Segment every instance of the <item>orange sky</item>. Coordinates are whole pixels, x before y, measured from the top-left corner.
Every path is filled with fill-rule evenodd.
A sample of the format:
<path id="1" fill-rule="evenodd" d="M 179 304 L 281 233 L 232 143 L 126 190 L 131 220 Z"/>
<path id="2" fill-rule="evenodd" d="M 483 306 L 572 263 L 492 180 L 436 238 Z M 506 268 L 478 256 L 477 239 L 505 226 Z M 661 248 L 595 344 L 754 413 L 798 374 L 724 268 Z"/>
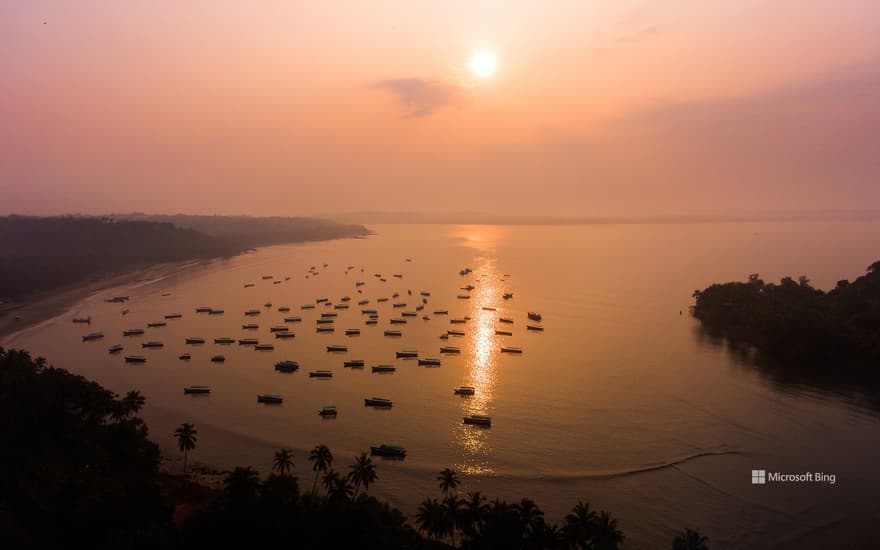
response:
<path id="1" fill-rule="evenodd" d="M 870 0 L 607 1 L 495 2 L 374 0 L 370 2 L 24 2 L 0 8 L 0 213 L 154 212 L 286 214 L 357 211 L 480 211 L 500 214 L 649 215 L 869 208 L 880 207 L 880 3 Z M 492 78 L 478 79 L 467 68 L 468 59 L 479 48 L 495 52 L 500 66 Z"/>

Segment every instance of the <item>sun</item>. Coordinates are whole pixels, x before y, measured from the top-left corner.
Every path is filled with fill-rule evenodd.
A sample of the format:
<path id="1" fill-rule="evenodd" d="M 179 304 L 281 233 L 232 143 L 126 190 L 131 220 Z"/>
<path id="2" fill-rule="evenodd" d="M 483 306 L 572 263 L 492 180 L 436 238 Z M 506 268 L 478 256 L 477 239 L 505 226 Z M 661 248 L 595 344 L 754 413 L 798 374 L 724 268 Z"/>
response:
<path id="1" fill-rule="evenodd" d="M 489 78 L 497 71 L 497 59 L 495 53 L 490 51 L 482 50 L 474 53 L 471 57 L 468 65 L 473 75 L 480 78 Z"/>

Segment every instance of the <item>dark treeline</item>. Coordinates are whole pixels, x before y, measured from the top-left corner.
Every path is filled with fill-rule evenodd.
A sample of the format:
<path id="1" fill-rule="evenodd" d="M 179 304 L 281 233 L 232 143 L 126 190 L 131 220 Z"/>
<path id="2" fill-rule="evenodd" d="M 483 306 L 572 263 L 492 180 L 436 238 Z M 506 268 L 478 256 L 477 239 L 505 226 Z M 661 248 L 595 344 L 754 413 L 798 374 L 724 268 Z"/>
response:
<path id="1" fill-rule="evenodd" d="M 324 240 L 339 238 L 365 236 L 369 234 L 368 230 L 360 224 L 343 224 L 321 218 L 291 217 L 207 216 L 187 215 L 161 215 L 131 214 L 113 217 L 119 219 L 165 223 L 170 223 L 177 227 L 192 229 L 204 234 L 220 238 L 246 248 L 275 244 Z"/>
<path id="2" fill-rule="evenodd" d="M 755 273 L 745 282 L 733 282 L 713 285 L 701 291 L 695 291 L 693 313 L 711 335 L 726 338 L 734 347 L 752 346 L 762 359 L 814 367 L 827 370 L 841 370 L 872 376 L 877 376 L 876 366 L 880 356 L 880 261 L 868 267 L 867 274 L 852 281 L 840 280 L 834 289 L 826 292 L 811 286 L 808 278 L 803 276 L 796 281 L 788 276 L 778 284 L 766 283 Z"/>
<path id="3" fill-rule="evenodd" d="M 367 232 L 363 227 L 336 224 L 323 220 L 272 218 L 267 221 L 257 218 L 220 218 L 212 223 L 210 217 L 170 217 L 165 221 L 123 220 L 93 217 L 35 217 L 9 216 L 0 218 L 0 298 L 21 298 L 30 294 L 158 263 L 229 256 L 259 245 L 361 235 Z M 177 226 L 171 221 L 185 218 L 202 221 L 194 225 L 206 228 L 202 232 L 195 227 Z"/>
<path id="4" fill-rule="evenodd" d="M 438 475 L 438 498 L 429 498 L 421 503 L 412 525 L 398 509 L 367 494 L 380 477 L 376 465 L 365 452 L 340 467 L 327 447 L 320 445 L 310 453 L 301 487 L 293 453 L 284 448 L 276 452 L 272 474 L 263 479 L 250 467 L 237 467 L 226 476 L 222 490 L 209 490 L 186 479 L 159 473 L 160 454 L 138 414 L 145 400 L 136 390 L 121 397 L 82 377 L 49 366 L 41 359 L 33 360 L 26 352 L 0 349 L 0 465 L 7 474 L 0 478 L 0 546 L 7 548 L 81 547 L 125 549 L 226 547 L 365 548 L 576 549 L 613 550 L 623 545 L 624 535 L 609 512 L 591 510 L 588 503 L 578 502 L 559 526 L 548 522 L 535 502 L 526 498 L 516 503 L 487 499 L 478 492 L 460 495 L 458 475 L 448 468 Z M 677 550 L 706 550 L 708 540 L 695 531 L 685 530 L 670 545 Z M 189 453 L 196 448 L 198 430 L 186 423 L 175 432 L 182 452 Z"/>

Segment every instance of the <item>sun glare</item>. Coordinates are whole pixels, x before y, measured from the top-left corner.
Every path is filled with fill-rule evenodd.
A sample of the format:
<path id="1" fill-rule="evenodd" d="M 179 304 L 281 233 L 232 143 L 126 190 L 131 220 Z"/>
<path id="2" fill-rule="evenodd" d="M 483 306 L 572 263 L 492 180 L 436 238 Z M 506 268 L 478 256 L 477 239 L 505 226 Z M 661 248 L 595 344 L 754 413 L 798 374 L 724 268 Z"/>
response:
<path id="1" fill-rule="evenodd" d="M 497 71 L 497 59 L 495 53 L 488 51 L 477 51 L 472 56 L 469 63 L 469 68 L 474 75 L 480 78 L 489 78 Z"/>

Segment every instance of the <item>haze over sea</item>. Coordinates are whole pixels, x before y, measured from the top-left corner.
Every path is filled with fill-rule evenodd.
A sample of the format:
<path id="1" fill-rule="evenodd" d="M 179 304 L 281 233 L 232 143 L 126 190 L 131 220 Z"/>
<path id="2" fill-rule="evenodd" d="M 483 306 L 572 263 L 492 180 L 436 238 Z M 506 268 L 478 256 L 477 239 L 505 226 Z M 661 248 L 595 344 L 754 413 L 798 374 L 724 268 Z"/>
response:
<path id="1" fill-rule="evenodd" d="M 880 256 L 872 235 L 880 234 L 880 221 L 838 222 L 525 226 L 376 225 L 370 238 L 267 247 L 251 254 L 184 267 L 158 279 L 100 291 L 57 318 L 4 339 L 3 346 L 23 348 L 117 391 L 142 390 L 148 401 L 143 415 L 167 456 L 176 454 L 172 433 L 181 422 L 194 422 L 201 434 L 193 459 L 218 468 L 249 464 L 268 472 L 273 450 L 283 445 L 294 449 L 298 476 L 311 480 L 308 449 L 325 442 L 342 462 L 373 445 L 386 443 L 406 446 L 406 460 L 379 460 L 379 481 L 369 489 L 412 515 L 419 500 L 436 493 L 436 473 L 447 465 L 462 472 L 463 488 L 509 499 L 531 497 L 556 521 L 580 498 L 619 517 L 628 548 L 665 547 L 675 531 L 693 525 L 710 535 L 713 548 L 794 548 L 827 540 L 828 547 L 847 547 L 846 537 L 880 536 L 876 465 L 880 463 L 880 400 L 873 390 L 799 378 L 742 362 L 722 344 L 701 335 L 698 322 L 688 315 L 692 292 L 715 282 L 743 279 L 757 271 L 766 281 L 805 274 L 818 289 L 859 276 Z M 791 473 L 822 472 L 836 475 L 836 483 L 751 485 L 752 468 Z M 315 319 L 330 306 L 300 311 L 300 306 L 326 296 L 333 304 L 350 295 L 350 310 L 339 310 L 335 334 L 315 334 Z M 276 345 L 272 353 L 210 343 L 220 336 L 253 337 Z M 419 305 L 422 291 L 431 292 L 424 310 L 399 327 L 401 338 L 383 337 L 390 319 Z M 440 368 L 419 367 L 413 360 L 396 360 L 393 352 L 409 348 L 443 360 Z M 123 329 L 142 327 L 174 311 L 184 316 L 137 338 L 122 338 Z M 296 338 L 278 341 L 268 330 L 289 315 L 300 315 L 303 322 L 289 325 Z M 462 415 L 491 414 L 491 430 L 462 426 Z M 364 408 L 363 399 L 374 395 L 394 400 L 392 410 Z M 279 393 L 286 399 L 280 407 L 257 405 L 257 393 Z M 526 331 L 528 310 L 542 313 L 544 333 Z M 300 370 L 292 374 L 277 373 L 272 366 L 282 359 L 299 360 Z M 184 385 L 211 385 L 210 397 L 183 396 Z M 328 403 L 340 408 L 336 420 L 321 420 L 316 411 Z M 396 309 L 376 299 L 396 292 L 408 307 Z M 366 327 L 362 307 L 379 309 L 379 325 Z M 394 375 L 371 374 L 369 366 L 380 363 L 396 364 Z M 474 398 L 455 397 L 452 388 L 465 384 L 477 388 Z M 309 379 L 308 370 L 333 370 L 333 380 Z M 146 365 L 125 365 L 124 354 L 145 354 Z M 365 359 L 366 370 L 343 368 L 344 359 Z M 104 340 L 82 343 L 83 333 L 104 330 Z M 222 307 L 224 315 L 195 314 L 198 306 Z M 440 345 L 461 346 L 461 356 L 439 354 Z M 523 355 L 501 354 L 500 345 L 521 346 Z M 124 306 L 103 301 L 117 294 L 132 296 Z M 327 344 L 348 344 L 346 354 L 327 353 Z M 92 316 L 91 327 L 70 323 L 73 316 Z M 206 337 L 206 346 L 186 346 L 189 336 Z M 465 330 L 465 337 L 438 338 L 449 329 Z M 455 298 L 468 283 L 475 286 L 468 300 Z M 163 341 L 163 349 L 140 349 L 147 340 Z M 126 346 L 121 356 L 106 353 L 115 342 Z M 208 361 L 217 352 L 228 357 L 222 365 Z M 472 317 L 465 325 L 450 325 L 450 318 Z M 345 328 L 361 328 L 361 336 L 345 337 Z M 240 329 L 247 322 L 260 323 L 258 332 Z M 499 316 L 514 318 L 513 325 L 498 325 Z M 244 317 L 247 309 L 261 309 L 260 317 Z M 184 351 L 193 354 L 188 363 L 177 359 Z M 498 328 L 513 332 L 512 336 L 495 336 Z M 321 273 L 306 278 L 310 265 Z"/>

